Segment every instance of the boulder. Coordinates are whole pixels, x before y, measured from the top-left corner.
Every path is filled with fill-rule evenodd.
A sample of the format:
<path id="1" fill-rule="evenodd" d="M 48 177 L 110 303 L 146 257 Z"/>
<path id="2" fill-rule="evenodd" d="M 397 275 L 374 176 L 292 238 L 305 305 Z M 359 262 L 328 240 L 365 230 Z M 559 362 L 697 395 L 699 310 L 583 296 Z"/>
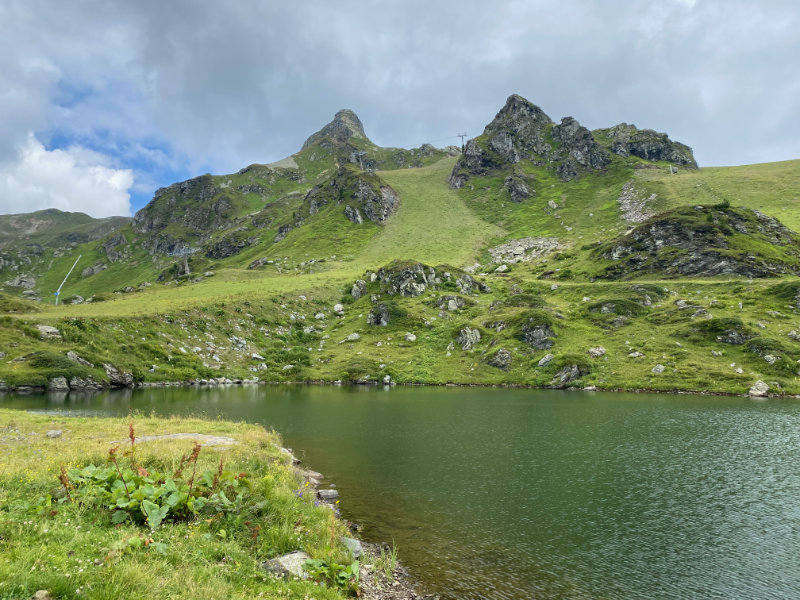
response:
<path id="1" fill-rule="evenodd" d="M 365 295 L 367 290 L 365 281 L 359 278 L 353 285 L 351 289 L 351 296 L 356 300 L 360 299 L 364 295 Z"/>
<path id="2" fill-rule="evenodd" d="M 53 378 L 49 380 L 47 387 L 48 391 L 69 391 L 69 386 L 68 382 L 66 378 L 62 376 L 58 376 Z"/>
<path id="3" fill-rule="evenodd" d="M 325 490 L 320 490 L 317 492 L 319 499 L 325 502 L 336 502 L 339 498 L 339 492 L 335 489 L 327 489 Z"/>
<path id="4" fill-rule="evenodd" d="M 587 351 L 589 355 L 593 358 L 598 358 L 604 356 L 606 353 L 606 349 L 601 346 L 591 348 Z"/>
<path id="5" fill-rule="evenodd" d="M 304 570 L 304 566 L 306 562 L 310 557 L 305 552 L 295 551 L 266 561 L 261 565 L 264 570 L 280 578 L 288 578 L 290 575 L 298 578 L 308 578 Z"/>
<path id="6" fill-rule="evenodd" d="M 438 308 L 452 312 L 461 309 L 466 305 L 463 297 L 456 295 L 445 295 L 437 299 L 436 304 Z"/>
<path id="7" fill-rule="evenodd" d="M 103 385 L 95 381 L 90 377 L 83 378 L 77 377 L 72 377 L 69 381 L 69 385 L 70 389 L 83 391 L 90 390 L 103 390 Z"/>
<path id="8" fill-rule="evenodd" d="M 405 341 L 411 342 L 415 342 L 417 338 L 417 337 L 414 333 L 407 332 L 404 337 Z"/>
<path id="9" fill-rule="evenodd" d="M 112 387 L 125 387 L 132 388 L 134 385 L 133 375 L 129 372 L 121 371 L 111 364 L 103 363 L 103 367 Z"/>
<path id="10" fill-rule="evenodd" d="M 342 304 L 338 303 L 334 305 L 333 310 L 335 313 L 341 315 L 344 311 L 344 307 Z"/>
<path id="11" fill-rule="evenodd" d="M 355 560 L 359 559 L 363 554 L 363 549 L 362 545 L 360 541 L 356 539 L 343 536 L 340 538 L 344 546 L 348 549 L 351 554 L 352 558 Z"/>
<path id="12" fill-rule="evenodd" d="M 557 388 L 563 388 L 568 386 L 589 372 L 579 364 L 570 364 L 564 366 L 556 372 L 550 385 Z"/>
<path id="13" fill-rule="evenodd" d="M 652 373 L 656 374 L 660 374 L 664 373 L 665 369 L 665 366 L 660 364 L 656 364 L 652 369 Z"/>
<path id="14" fill-rule="evenodd" d="M 554 354 L 548 353 L 538 361 L 538 366 L 540 367 L 544 367 L 548 365 L 554 358 Z"/>
<path id="15" fill-rule="evenodd" d="M 39 332 L 39 336 L 41 340 L 63 340 L 59 330 L 56 327 L 40 324 L 35 326 Z"/>
<path id="16" fill-rule="evenodd" d="M 767 397 L 769 390 L 769 385 L 761 380 L 757 380 L 753 385 L 748 392 L 749 396 L 754 397 Z"/>
<path id="17" fill-rule="evenodd" d="M 49 430 L 46 432 L 46 436 L 51 439 L 56 439 L 62 437 L 63 433 L 63 430 Z"/>
<path id="18" fill-rule="evenodd" d="M 68 359 L 76 363 L 90 368 L 94 368 L 94 364 L 86 360 L 73 351 L 68 351 L 66 355 Z"/>

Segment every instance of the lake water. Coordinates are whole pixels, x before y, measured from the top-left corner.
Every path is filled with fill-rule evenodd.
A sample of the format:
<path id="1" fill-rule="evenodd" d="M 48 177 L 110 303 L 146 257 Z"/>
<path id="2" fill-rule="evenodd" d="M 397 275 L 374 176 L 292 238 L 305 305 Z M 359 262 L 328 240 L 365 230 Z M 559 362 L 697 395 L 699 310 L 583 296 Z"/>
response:
<path id="1" fill-rule="evenodd" d="M 397 543 L 403 561 L 426 589 L 448 599 L 565 598 L 654 599 L 800 598 L 800 402 L 720 397 L 618 394 L 466 388 L 363 388 L 255 386 L 205 389 L 157 389 L 86 396 L 0 396 L 0 407 L 71 411 L 82 414 L 127 414 L 130 409 L 161 414 L 200 414 L 261 423 L 280 432 L 308 467 L 321 471 L 341 491 L 343 516 L 363 525 L 362 538 Z"/>

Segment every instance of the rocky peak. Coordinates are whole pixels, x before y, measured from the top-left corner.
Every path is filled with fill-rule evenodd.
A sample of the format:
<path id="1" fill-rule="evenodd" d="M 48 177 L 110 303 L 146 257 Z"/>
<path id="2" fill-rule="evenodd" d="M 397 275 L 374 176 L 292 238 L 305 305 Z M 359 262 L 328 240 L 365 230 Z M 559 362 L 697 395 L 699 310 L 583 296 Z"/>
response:
<path id="1" fill-rule="evenodd" d="M 570 116 L 562 119 L 560 124 L 554 126 L 552 134 L 555 141 L 560 143 L 565 162 L 558 171 L 564 179 L 570 179 L 567 174 L 577 173 L 575 162 L 584 168 L 601 169 L 611 161 L 607 152 L 597 144 L 591 132 L 574 118 Z"/>
<path id="2" fill-rule="evenodd" d="M 316 143 L 323 142 L 327 142 L 337 145 L 342 145 L 352 138 L 363 139 L 368 141 L 361 122 L 357 115 L 352 110 L 346 109 L 342 109 L 336 113 L 333 120 L 325 126 L 319 131 L 311 135 L 304 143 L 302 149 L 305 149 Z"/>

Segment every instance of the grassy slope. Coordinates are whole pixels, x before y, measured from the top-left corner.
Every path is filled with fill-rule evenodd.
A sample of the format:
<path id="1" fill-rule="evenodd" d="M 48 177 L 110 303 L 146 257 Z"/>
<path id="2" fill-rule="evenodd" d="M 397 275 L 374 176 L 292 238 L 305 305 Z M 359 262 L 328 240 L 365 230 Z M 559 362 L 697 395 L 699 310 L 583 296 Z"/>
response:
<path id="1" fill-rule="evenodd" d="M 473 261 L 480 249 L 492 239 L 503 234 L 501 229 L 481 220 L 465 205 L 456 192 L 448 188 L 446 179 L 456 159 L 444 159 L 431 166 L 423 168 L 381 172 L 379 176 L 397 191 L 401 199 L 401 210 L 357 257 L 356 262 L 363 268 L 376 268 L 397 258 L 412 258 L 430 264 L 446 263 L 456 265 L 465 265 Z"/>
<path id="2" fill-rule="evenodd" d="M 31 598 L 37 590 L 49 590 L 54 598 L 145 599 L 157 596 L 217 599 L 240 598 L 342 598 L 335 591 L 315 586 L 310 582 L 287 582 L 272 580 L 260 567 L 261 562 L 278 554 L 302 548 L 313 556 L 327 557 L 330 510 L 313 507 L 310 493 L 299 499 L 293 491 L 301 487 L 277 444 L 280 439 L 257 426 L 193 419 L 135 418 L 136 436 L 184 432 L 233 437 L 239 443 L 221 452 L 201 450 L 197 470 L 215 470 L 221 454 L 226 460 L 226 469 L 247 472 L 256 492 L 266 500 L 260 515 L 254 515 L 262 528 L 255 533 L 246 513 L 180 522 L 166 522 L 154 531 L 128 523 L 114 528 L 106 510 L 65 502 L 38 513 L 35 503 L 59 488 L 58 475 L 61 464 L 69 468 L 90 464 L 103 465 L 112 441 L 128 437 L 128 422 L 121 419 L 76 418 L 0 410 L 0 554 L 0 598 Z M 173 473 L 183 453 L 191 453 L 192 440 L 167 440 L 136 444 L 137 463 Z M 124 549 L 124 541 L 137 537 L 165 544 L 165 555 L 153 549 L 159 546 Z M 51 429 L 63 430 L 63 437 L 51 440 L 44 434 Z M 344 549 L 336 547 L 334 556 L 345 557 Z M 120 462 L 127 466 L 128 458 L 122 456 L 124 448 L 120 450 Z M 337 536 L 345 531 L 343 525 L 337 524 Z"/>
<path id="3" fill-rule="evenodd" d="M 477 249 L 503 236 L 503 230 L 485 222 L 464 206 L 464 200 L 480 215 L 495 218 L 500 210 L 476 190 L 455 193 L 444 182 L 453 160 L 445 160 L 427 168 L 380 173 L 401 195 L 401 209 L 382 230 L 377 228 L 350 258 L 300 267 L 297 262 L 260 269 L 218 268 L 216 276 L 201 283 L 155 287 L 100 304 L 46 308 L 34 317 L 16 316 L 14 322 L 52 322 L 69 331 L 69 318 L 78 317 L 99 323 L 88 352 L 112 357 L 124 368 L 138 368 L 145 379 L 160 379 L 172 374 L 206 376 L 205 367 L 189 360 L 171 365 L 155 350 L 194 345 L 195 325 L 200 318 L 222 346 L 231 333 L 249 340 L 246 352 L 223 351 L 221 370 L 205 356 L 199 359 L 219 374 L 251 376 L 251 351 L 267 357 L 268 371 L 256 373 L 264 380 L 334 379 L 391 376 L 399 382 L 514 383 L 548 385 L 555 367 L 539 368 L 537 362 L 547 352 L 532 350 L 519 340 L 514 326 L 497 333 L 487 325 L 499 319 L 512 323 L 533 306 L 545 302 L 545 309 L 564 316 L 556 321 L 558 337 L 551 352 L 559 356 L 579 356 L 590 363 L 592 372 L 580 382 L 610 389 L 710 390 L 743 393 L 757 379 L 775 383 L 787 392 L 800 393 L 800 380 L 792 363 L 800 358 L 800 346 L 787 335 L 798 326 L 794 295 L 777 293 L 774 281 L 729 280 L 655 282 L 671 291 L 668 296 L 653 299 L 653 305 L 626 315 L 627 322 L 621 328 L 610 325 L 613 316 L 593 314 L 586 307 L 596 300 L 630 299 L 630 283 L 593 283 L 570 280 L 569 269 L 588 264 L 591 249 L 580 246 L 591 239 L 606 239 L 628 225 L 616 221 L 618 188 L 634 173 L 630 165 L 618 164 L 601 178 L 571 182 L 560 190 L 546 187 L 543 175 L 539 180 L 540 194 L 527 205 L 509 207 L 516 213 L 509 236 L 553 234 L 560 230 L 572 237 L 573 249 L 547 258 L 545 262 L 513 265 L 508 275 L 491 275 L 486 278 L 494 293 L 468 298 L 468 307 L 455 313 L 441 312 L 434 304 L 437 292 L 415 299 L 389 299 L 406 313 L 385 328 L 365 326 L 365 318 L 371 307 L 369 296 L 346 306 L 345 317 L 335 317 L 330 309 L 335 302 L 350 299 L 346 291 L 355 279 L 395 258 L 411 258 L 430 264 L 471 264 Z M 636 176 L 643 185 L 661 186 L 658 202 L 666 206 L 699 203 L 690 193 L 699 180 L 714 181 L 718 196 L 734 192 L 767 214 L 776 214 L 800 173 L 800 160 L 782 164 L 682 172 L 673 176 L 653 170 L 638 170 Z M 739 318 L 757 339 L 754 347 L 724 345 L 703 330 L 705 318 L 675 307 L 679 299 L 704 307 L 715 318 Z M 43 347 L 60 353 L 87 343 L 76 334 L 64 343 L 42 342 L 9 329 L 0 339 L 0 350 L 14 357 Z M 465 324 L 482 330 L 482 339 L 475 350 L 447 349 Z M 557 212 L 581 222 L 570 233 L 541 207 L 549 193 L 567 205 Z M 500 346 L 513 352 L 512 368 L 506 373 L 486 364 Z M 760 184 L 752 192 L 743 184 L 749 176 L 761 183 L 775 177 L 778 193 Z M 586 349 L 599 344 L 607 349 L 606 358 L 589 359 Z M 552 276 L 559 288 L 551 291 L 552 281 L 538 281 L 543 269 L 562 269 Z M 361 335 L 359 342 L 338 344 L 353 331 Z M 417 334 L 417 343 L 407 343 L 402 339 L 407 330 Z M 770 351 L 781 360 L 770 366 L 762 356 Z M 306 255 L 299 237 L 293 261 Z M 118 322 L 124 332 L 111 335 L 108 325 Z M 651 372 L 657 363 L 668 369 L 658 377 Z M 313 238 L 314 228 L 305 226 L 296 231 Z M 12 339 L 25 340 L 16 350 L 8 351 Z M 9 377 L 7 363 L 0 365 L 0 379 Z M 120 354 L 121 335 L 127 336 L 127 352 Z M 153 374 L 146 372 L 151 363 L 163 366 Z M 646 357 L 631 359 L 628 353 L 642 351 Z M 315 327 L 307 337 L 296 328 Z M 304 317 L 293 327 L 291 313 Z M 323 322 L 312 318 L 318 312 L 326 313 Z M 295 332 L 275 335 L 280 326 Z"/>

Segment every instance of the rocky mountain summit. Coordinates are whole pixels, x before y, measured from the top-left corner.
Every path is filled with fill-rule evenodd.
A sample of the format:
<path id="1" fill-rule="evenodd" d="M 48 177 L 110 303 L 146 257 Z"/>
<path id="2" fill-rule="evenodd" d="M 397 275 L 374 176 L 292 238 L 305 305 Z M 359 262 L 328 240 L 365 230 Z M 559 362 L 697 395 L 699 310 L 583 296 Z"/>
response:
<path id="1" fill-rule="evenodd" d="M 302 151 L 315 144 L 328 145 L 342 145 L 353 139 L 369 141 L 364 131 L 363 126 L 359 118 L 352 110 L 346 109 L 342 109 L 335 114 L 334 119 L 320 130 L 307 138 L 302 147 Z"/>
<path id="2" fill-rule="evenodd" d="M 503 185 L 513 201 L 518 202 L 535 195 L 524 173 L 517 165 L 544 167 L 556 173 L 561 181 L 570 181 L 592 172 L 603 172 L 610 163 L 612 154 L 624 157 L 633 156 L 649 161 L 663 161 L 682 166 L 696 168 L 696 163 L 689 147 L 673 141 L 665 134 L 646 129 L 642 130 L 624 123 L 611 128 L 590 131 L 571 116 L 563 118 L 557 125 L 541 108 L 516 94 L 509 97 L 503 107 L 486 127 L 482 135 L 468 141 L 463 156 L 455 166 L 449 179 L 451 187 L 461 189 L 470 178 L 508 173 Z"/>

